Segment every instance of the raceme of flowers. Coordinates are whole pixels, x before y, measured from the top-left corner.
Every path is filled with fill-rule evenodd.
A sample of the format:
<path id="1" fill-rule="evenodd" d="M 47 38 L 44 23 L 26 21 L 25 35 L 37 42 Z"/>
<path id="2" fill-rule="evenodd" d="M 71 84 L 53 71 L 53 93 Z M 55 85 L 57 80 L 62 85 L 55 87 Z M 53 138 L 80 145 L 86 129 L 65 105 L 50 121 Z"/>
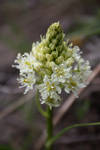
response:
<path id="1" fill-rule="evenodd" d="M 54 107 L 59 106 L 59 105 L 61 101 L 61 96 L 60 96 L 63 89 L 66 93 L 68 93 L 73 92 L 76 97 L 78 96 L 78 90 L 86 86 L 86 81 L 91 72 L 89 62 L 84 60 L 81 55 L 81 52 L 78 46 L 74 46 L 67 41 L 67 42 L 64 40 L 65 36 L 59 22 L 55 22 L 57 23 L 54 23 L 49 27 L 45 36 L 41 37 L 41 41 L 39 42 L 33 43 L 31 52 L 30 53 L 26 53 L 22 55 L 20 53 L 17 55 L 17 59 L 15 61 L 15 65 L 12 66 L 16 67 L 19 71 L 19 76 L 18 80 L 21 85 L 21 87 L 25 87 L 25 95 L 29 90 L 33 90 L 34 85 L 38 90 L 39 90 L 41 99 L 41 104 L 45 103 L 51 107 L 56 106 Z"/>

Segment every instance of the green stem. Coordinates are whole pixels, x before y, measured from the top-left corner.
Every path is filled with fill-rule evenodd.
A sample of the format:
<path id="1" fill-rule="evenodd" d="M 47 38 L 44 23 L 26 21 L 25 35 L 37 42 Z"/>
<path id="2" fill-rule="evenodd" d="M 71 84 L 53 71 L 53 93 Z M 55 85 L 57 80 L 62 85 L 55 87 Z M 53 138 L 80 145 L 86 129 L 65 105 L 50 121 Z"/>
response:
<path id="1" fill-rule="evenodd" d="M 49 147 L 58 139 L 66 132 L 73 128 L 80 127 L 93 126 L 100 125 L 100 122 L 96 122 L 94 123 L 90 123 L 76 124 L 72 125 L 65 128 L 61 131 L 55 136 L 50 139 L 46 144 L 47 147 Z"/>
<path id="2" fill-rule="evenodd" d="M 48 116 L 47 119 L 47 136 L 46 143 L 49 143 L 47 142 L 52 139 L 53 133 L 53 129 L 52 116 L 52 112 L 53 114 L 52 109 L 51 110 L 49 106 L 47 109 Z M 52 150 L 52 145 L 48 145 L 46 144 L 46 150 Z"/>
<path id="3" fill-rule="evenodd" d="M 44 111 L 41 106 L 39 98 L 39 91 L 37 89 L 36 96 L 36 101 L 37 107 L 39 111 L 44 117 L 48 117 L 48 116 L 47 112 Z"/>

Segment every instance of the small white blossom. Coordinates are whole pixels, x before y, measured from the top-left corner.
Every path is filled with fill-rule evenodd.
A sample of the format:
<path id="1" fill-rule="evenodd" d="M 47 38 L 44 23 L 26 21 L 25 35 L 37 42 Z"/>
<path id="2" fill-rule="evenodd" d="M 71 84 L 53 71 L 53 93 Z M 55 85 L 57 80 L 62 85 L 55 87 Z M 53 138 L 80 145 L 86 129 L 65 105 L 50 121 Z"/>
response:
<path id="1" fill-rule="evenodd" d="M 86 85 L 87 84 L 86 81 L 91 72 L 91 69 L 88 61 L 85 62 L 83 58 L 82 60 L 81 56 L 80 58 L 77 65 L 74 66 L 76 67 L 74 67 L 72 76 L 69 80 L 68 82 L 67 80 L 65 87 L 65 91 L 66 93 L 70 93 L 71 90 L 77 98 L 78 94 L 78 90 L 81 88 L 84 88 Z"/>
<path id="2" fill-rule="evenodd" d="M 21 85 L 20 88 L 25 87 L 25 92 L 24 93 L 25 95 L 28 91 L 33 89 L 33 85 L 35 84 L 36 80 L 35 72 L 33 71 L 32 73 L 24 74 L 20 76 L 21 77 L 17 79 Z"/>
<path id="3" fill-rule="evenodd" d="M 33 64 L 32 60 L 30 56 L 30 54 L 26 53 L 25 54 L 21 56 L 20 52 L 17 56 L 17 59 L 15 61 L 16 65 L 15 65 L 17 69 L 21 70 L 20 71 L 20 75 L 21 74 L 29 72 L 32 72 L 32 67 L 33 69 L 32 64 Z"/>
<path id="4" fill-rule="evenodd" d="M 65 91 L 66 93 L 70 93 L 71 90 L 77 98 L 78 96 L 78 90 L 81 88 L 83 88 L 87 85 L 85 83 L 81 82 L 80 77 L 79 79 L 77 75 L 74 75 L 65 85 Z"/>
<path id="5" fill-rule="evenodd" d="M 55 81 L 61 83 L 59 82 L 64 83 L 67 81 L 65 80 L 67 80 L 72 76 L 70 70 L 71 72 L 71 68 L 73 67 L 67 67 L 66 63 L 65 62 L 59 65 L 55 65 L 53 66 L 53 70 L 52 79 Z"/>
<path id="6" fill-rule="evenodd" d="M 73 49 L 72 57 L 78 62 L 81 57 L 82 52 L 81 52 L 79 47 L 78 46 L 74 46 Z"/>
<path id="7" fill-rule="evenodd" d="M 25 55 L 21 55 L 20 52 L 17 56 L 17 60 L 16 58 L 15 63 L 17 64 L 12 66 L 15 67 L 20 70 L 20 74 L 31 72 L 33 72 L 36 68 L 36 70 L 40 68 L 41 64 L 40 62 L 36 60 L 32 53 L 28 54 L 28 53 L 23 54 Z"/>
<path id="8" fill-rule="evenodd" d="M 33 89 L 33 85 L 34 85 L 36 81 L 36 77 L 34 69 L 34 66 L 36 66 L 37 62 L 36 62 L 34 57 L 31 52 L 30 54 L 26 53 L 25 54 L 21 56 L 20 52 L 17 56 L 17 60 L 16 58 L 15 63 L 17 64 L 12 66 L 15 67 L 18 69 L 19 69 L 20 73 L 20 77 L 18 78 L 18 82 L 22 85 L 19 87 L 26 87 L 24 94 L 26 94 L 28 91 Z"/>
<path id="9" fill-rule="evenodd" d="M 51 79 L 53 78 L 49 79 L 49 78 L 46 74 L 43 80 L 43 83 L 38 85 L 39 92 L 41 93 L 42 101 L 42 103 L 50 103 L 50 100 L 54 100 L 56 103 L 55 102 L 55 106 L 57 102 L 58 105 L 57 100 L 59 102 L 60 101 L 60 97 L 59 94 L 61 94 L 61 89 L 59 85 L 58 86 L 58 82 L 55 81 L 55 82 Z"/>

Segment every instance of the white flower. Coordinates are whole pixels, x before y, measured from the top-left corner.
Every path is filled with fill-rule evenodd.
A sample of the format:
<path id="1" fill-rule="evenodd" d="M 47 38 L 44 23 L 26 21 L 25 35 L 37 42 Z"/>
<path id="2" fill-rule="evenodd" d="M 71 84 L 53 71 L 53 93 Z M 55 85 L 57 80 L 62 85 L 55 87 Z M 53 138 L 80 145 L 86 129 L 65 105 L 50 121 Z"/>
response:
<path id="1" fill-rule="evenodd" d="M 25 53 L 24 55 L 18 54 L 14 65 L 12 65 L 18 69 L 19 69 L 19 74 L 20 76 L 18 80 L 21 84 L 21 87 L 25 87 L 25 93 L 26 93 L 30 90 L 32 90 L 34 85 L 37 87 L 40 93 L 41 97 L 41 103 L 44 103 L 50 106 L 50 107 L 59 105 L 61 101 L 60 95 L 62 91 L 63 88 L 67 94 L 71 92 L 73 92 L 75 96 L 78 96 L 78 91 L 79 89 L 84 87 L 87 85 L 86 81 L 91 72 L 91 68 L 90 67 L 89 62 L 84 60 L 81 55 L 82 52 L 80 50 L 78 46 L 74 46 L 68 42 L 66 43 L 64 40 L 64 34 L 59 22 L 56 23 L 52 24 L 48 29 L 46 34 L 47 35 L 42 37 L 40 42 L 33 43 L 31 52 L 29 53 Z"/>
<path id="2" fill-rule="evenodd" d="M 80 58 L 76 66 L 75 66 L 73 70 L 75 75 L 77 75 L 77 77 L 82 81 L 80 82 L 85 82 L 90 74 L 91 72 L 91 68 L 89 64 L 89 61 L 84 61 L 84 59 L 82 58 Z"/>
<path id="3" fill-rule="evenodd" d="M 51 79 L 53 78 L 49 79 L 49 78 L 46 74 L 43 80 L 43 82 L 41 85 L 40 83 L 38 87 L 40 94 L 41 92 L 42 102 L 43 103 L 50 103 L 50 100 L 52 100 L 52 104 L 56 104 L 55 105 L 57 104 L 58 105 L 59 100 L 60 102 L 60 98 L 59 94 L 61 94 L 61 89 L 57 82 L 55 82 Z"/>
<path id="4" fill-rule="evenodd" d="M 77 75 L 75 75 L 71 78 L 70 79 L 67 83 L 66 81 L 65 87 L 65 91 L 66 93 L 70 93 L 71 90 L 77 98 L 78 96 L 78 91 L 81 87 L 82 88 L 86 86 L 85 82 L 84 84 Z"/>
<path id="5" fill-rule="evenodd" d="M 72 76 L 70 70 L 71 72 L 71 68 L 73 67 L 67 67 L 66 62 L 61 63 L 63 64 L 58 65 L 54 65 L 53 68 L 53 72 L 52 77 L 53 81 L 64 83 L 67 81 L 65 80 L 67 80 Z"/>
<path id="6" fill-rule="evenodd" d="M 30 56 L 30 54 L 26 53 L 25 54 L 21 56 L 20 52 L 17 56 L 17 59 L 15 61 L 16 64 L 15 67 L 20 70 L 20 74 L 27 73 L 28 72 L 32 72 L 33 68 L 32 64 L 33 66 L 33 64 L 32 60 Z"/>
<path id="7" fill-rule="evenodd" d="M 33 85 L 35 84 L 36 80 L 35 72 L 33 71 L 32 73 L 24 74 L 20 76 L 21 77 L 17 79 L 21 85 L 20 88 L 25 87 L 25 92 L 24 93 L 25 95 L 28 91 L 33 89 Z"/>
<path id="8" fill-rule="evenodd" d="M 33 57 L 32 53 L 28 54 L 29 53 L 25 53 L 25 54 L 21 56 L 20 52 L 17 56 L 17 60 L 16 58 L 15 63 L 17 64 L 12 66 L 15 67 L 18 69 L 19 69 L 20 73 L 20 78 L 19 76 L 18 80 L 21 85 L 20 87 L 26 87 L 24 94 L 26 94 L 28 91 L 33 89 L 33 86 L 36 82 L 36 77 L 34 68 L 39 66 L 35 60 L 34 55 Z"/>
<path id="9" fill-rule="evenodd" d="M 65 87 L 65 91 L 66 93 L 70 93 L 71 90 L 77 98 L 78 94 L 78 90 L 81 88 L 83 88 L 87 85 L 86 81 L 91 72 L 91 69 L 88 61 L 85 62 L 83 58 L 80 57 L 79 61 L 78 59 L 78 64 L 74 66 L 73 71 L 72 77 L 66 82 Z"/>
<path id="10" fill-rule="evenodd" d="M 29 53 L 25 53 L 25 54 L 21 56 L 20 52 L 17 56 L 17 60 L 16 58 L 15 63 L 17 64 L 12 66 L 16 67 L 18 70 L 19 68 L 20 74 L 31 72 L 33 72 L 33 71 L 38 69 L 39 71 L 41 64 L 41 63 L 35 59 L 35 58 L 32 53 L 28 54 Z"/>
<path id="11" fill-rule="evenodd" d="M 72 57 L 78 62 L 81 57 L 82 52 L 81 52 L 79 47 L 78 46 L 74 46 L 73 49 L 72 53 Z"/>

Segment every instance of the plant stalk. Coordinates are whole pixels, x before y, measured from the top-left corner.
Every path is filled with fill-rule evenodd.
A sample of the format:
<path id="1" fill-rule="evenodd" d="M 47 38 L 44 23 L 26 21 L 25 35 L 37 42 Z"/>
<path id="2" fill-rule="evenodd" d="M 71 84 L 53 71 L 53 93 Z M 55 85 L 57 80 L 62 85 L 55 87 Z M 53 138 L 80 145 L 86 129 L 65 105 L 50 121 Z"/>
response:
<path id="1" fill-rule="evenodd" d="M 47 112 L 42 109 L 40 102 L 39 95 L 39 91 L 37 89 L 36 96 L 36 102 L 38 110 L 41 114 L 43 116 L 47 118 L 48 116 Z"/>
<path id="2" fill-rule="evenodd" d="M 52 139 L 53 135 L 53 124 L 52 120 L 53 110 L 49 108 L 51 107 L 47 106 L 47 111 L 48 117 L 46 119 L 46 123 L 47 127 L 46 125 L 47 131 L 46 129 L 47 135 L 46 143 L 48 143 L 48 141 Z M 48 150 L 52 150 L 52 144 L 48 145 L 45 144 L 45 149 Z"/>

